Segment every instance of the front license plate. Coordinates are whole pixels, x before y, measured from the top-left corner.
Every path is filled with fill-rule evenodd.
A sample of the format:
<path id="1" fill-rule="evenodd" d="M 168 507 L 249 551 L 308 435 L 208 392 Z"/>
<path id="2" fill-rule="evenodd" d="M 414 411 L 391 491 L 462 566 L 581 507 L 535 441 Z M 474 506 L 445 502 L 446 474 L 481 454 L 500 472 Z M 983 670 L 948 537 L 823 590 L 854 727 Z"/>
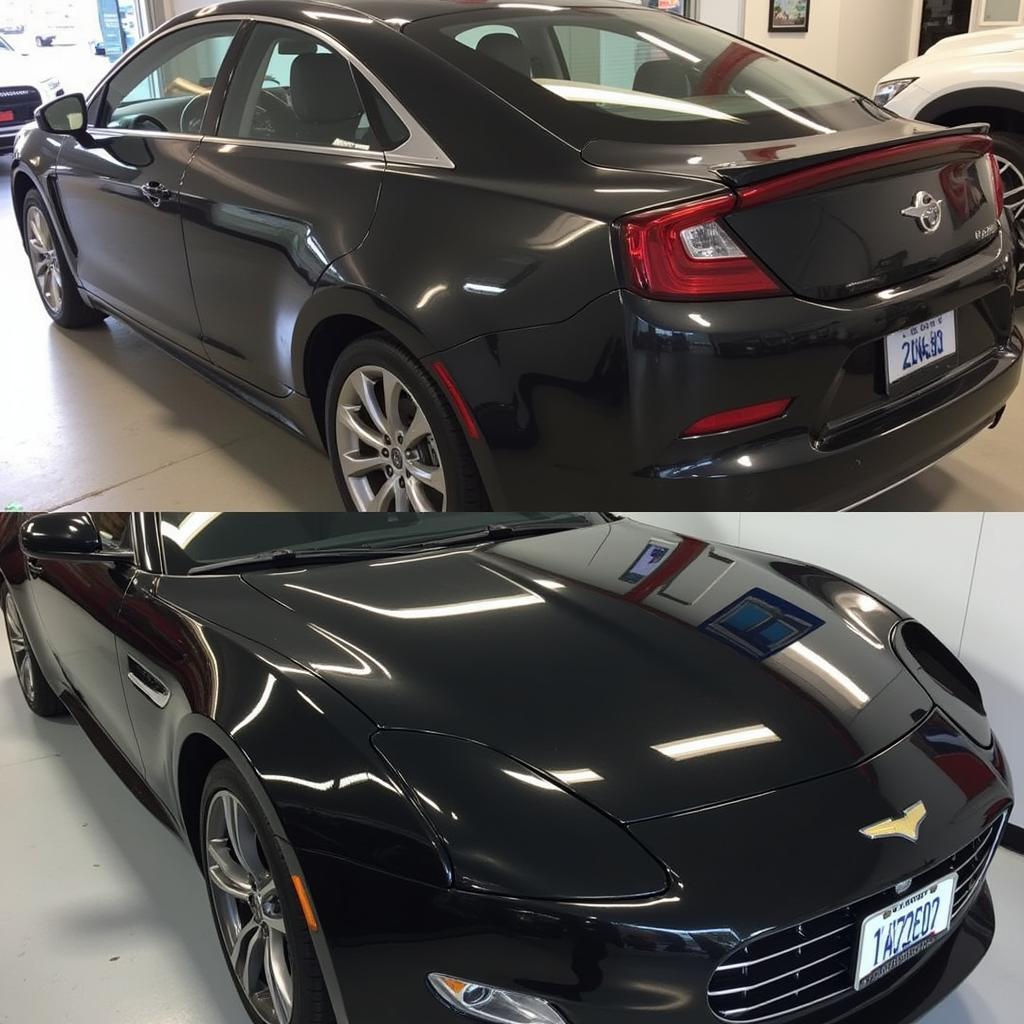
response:
<path id="1" fill-rule="evenodd" d="M 908 376 L 955 354 L 957 349 L 956 328 L 956 316 L 954 312 L 950 312 L 905 330 L 886 336 L 886 362 L 888 383 L 892 385 Z"/>
<path id="2" fill-rule="evenodd" d="M 954 873 L 923 889 L 902 899 L 886 909 L 866 919 L 862 926 L 856 976 L 856 989 L 859 990 L 876 982 L 932 945 L 950 927 L 957 877 Z"/>

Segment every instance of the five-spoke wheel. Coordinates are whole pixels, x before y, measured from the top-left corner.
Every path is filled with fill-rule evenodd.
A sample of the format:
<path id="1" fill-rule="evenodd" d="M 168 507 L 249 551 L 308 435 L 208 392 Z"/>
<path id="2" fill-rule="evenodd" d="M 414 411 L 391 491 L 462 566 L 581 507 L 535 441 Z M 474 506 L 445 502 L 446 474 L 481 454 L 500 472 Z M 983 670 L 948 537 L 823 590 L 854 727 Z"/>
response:
<path id="1" fill-rule="evenodd" d="M 292 1017 L 293 981 L 287 934 L 281 899 L 253 822 L 239 798 L 226 788 L 216 792 L 207 805 L 205 856 L 216 920 L 231 965 L 241 989 L 258 1017 L 269 1024 L 288 1024 Z"/>

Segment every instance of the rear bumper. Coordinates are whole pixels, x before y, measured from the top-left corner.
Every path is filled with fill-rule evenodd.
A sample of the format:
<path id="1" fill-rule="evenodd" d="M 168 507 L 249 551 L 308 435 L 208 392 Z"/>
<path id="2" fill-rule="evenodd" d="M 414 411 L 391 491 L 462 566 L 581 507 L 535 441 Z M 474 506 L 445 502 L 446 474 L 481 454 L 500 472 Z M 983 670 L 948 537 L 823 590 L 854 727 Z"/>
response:
<path id="1" fill-rule="evenodd" d="M 475 450 L 494 507 L 525 509 L 572 503 L 634 509 L 838 509 L 857 504 L 930 466 L 994 422 L 1020 382 L 1022 341 L 1013 324 L 1015 272 L 1010 249 L 1001 237 L 980 255 L 902 288 L 830 306 L 792 297 L 700 305 L 646 301 L 623 291 L 603 295 L 566 322 L 476 339 L 443 354 L 444 361 L 473 410 L 483 436 Z M 885 335 L 954 309 L 958 311 L 957 359 L 906 393 L 887 397 L 882 352 Z M 704 415 L 789 396 L 795 399 L 785 418 L 764 425 L 703 438 L 678 439 L 681 431 Z"/>

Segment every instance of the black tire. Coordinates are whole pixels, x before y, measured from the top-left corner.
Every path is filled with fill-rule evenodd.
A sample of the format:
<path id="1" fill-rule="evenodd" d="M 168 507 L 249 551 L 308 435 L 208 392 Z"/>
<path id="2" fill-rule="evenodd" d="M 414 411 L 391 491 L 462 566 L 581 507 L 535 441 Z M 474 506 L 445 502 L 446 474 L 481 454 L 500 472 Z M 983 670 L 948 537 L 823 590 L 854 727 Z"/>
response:
<path id="1" fill-rule="evenodd" d="M 335 1019 L 308 928 L 291 879 L 291 875 L 269 822 L 257 799 L 240 773 L 230 761 L 225 759 L 211 769 L 203 789 L 200 820 L 202 832 L 202 862 L 212 914 L 227 966 L 243 1004 L 254 1024 L 267 1024 L 267 1017 L 261 1015 L 243 988 L 232 964 L 215 900 L 218 892 L 211 880 L 207 851 L 211 804 L 224 790 L 240 802 L 254 827 L 262 863 L 272 876 L 281 917 L 284 921 L 292 983 L 292 1005 L 290 1017 L 279 1024 L 334 1024 Z"/>
<path id="2" fill-rule="evenodd" d="M 336 424 L 340 396 L 344 383 L 355 370 L 365 366 L 380 367 L 395 375 L 423 412 L 430 427 L 430 438 L 444 472 L 446 497 L 442 508 L 447 511 L 481 511 L 489 508 L 485 491 L 461 426 L 446 397 L 425 370 L 384 332 L 365 335 L 346 348 L 333 367 L 327 390 L 325 413 L 325 430 L 329 453 L 338 489 L 347 509 L 354 511 L 361 510 L 349 488 L 342 469 Z M 409 473 L 400 467 L 396 477 Z M 440 504 L 437 493 L 431 496 Z M 400 444 L 395 437 L 390 442 Z"/>
<path id="3" fill-rule="evenodd" d="M 38 279 L 33 275 L 44 308 L 56 324 L 68 328 L 78 328 L 98 325 L 106 318 L 106 314 L 86 304 L 72 274 L 50 214 L 38 190 L 32 188 L 26 195 L 22 209 L 21 224 L 26 251 L 32 263 L 29 239 L 30 210 L 38 209 L 47 225 L 61 280 L 61 300 L 55 308 L 51 306 Z"/>
<path id="4" fill-rule="evenodd" d="M 0 587 L 0 615 L 2 615 L 14 665 L 23 697 L 31 710 L 40 717 L 49 718 L 66 714 L 66 708 L 46 679 L 33 653 L 19 613 L 8 585 L 4 582 Z M 14 634 L 20 630 L 20 643 Z M 12 615 L 16 624 L 12 628 Z"/>

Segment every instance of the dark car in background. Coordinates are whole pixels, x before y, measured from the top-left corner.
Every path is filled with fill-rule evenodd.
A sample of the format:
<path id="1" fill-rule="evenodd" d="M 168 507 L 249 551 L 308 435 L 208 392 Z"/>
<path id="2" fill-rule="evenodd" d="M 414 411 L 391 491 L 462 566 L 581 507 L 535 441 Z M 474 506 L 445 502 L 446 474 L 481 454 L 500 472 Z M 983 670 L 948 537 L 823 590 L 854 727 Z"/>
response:
<path id="1" fill-rule="evenodd" d="M 881 598 L 827 570 L 594 514 L 220 514 L 196 513 L 0 516 L 0 599 L 19 681 L 29 706 L 44 717 L 69 709 L 120 776 L 194 851 L 237 989 L 256 1024 L 380 1023 L 455 1024 L 466 1017 L 507 1024 L 706 1024 L 718 1021 L 910 1023 L 972 972 L 992 942 L 995 915 L 985 876 L 1013 804 L 1009 768 L 988 723 L 978 683 L 929 630 Z"/>
<path id="2" fill-rule="evenodd" d="M 33 124 L 35 111 L 40 104 L 64 95 L 59 79 L 50 71 L 39 66 L 34 60 L 19 53 L 0 35 L 0 156 L 12 152 L 16 136 L 26 125 Z"/>
<path id="3" fill-rule="evenodd" d="M 62 326 L 93 325 L 112 312 L 326 449 L 348 508 L 439 510 L 597 504 L 626 508 L 846 508 L 908 479 L 999 420 L 1019 380 L 1022 345 L 1013 325 L 1014 245 L 989 138 L 982 127 L 939 128 L 901 120 L 859 95 L 751 44 L 677 16 L 623 4 L 359 0 L 351 4 L 250 2 L 214 4 L 175 20 L 128 53 L 91 95 L 44 107 L 12 163 L 14 203 L 44 304 Z"/>

